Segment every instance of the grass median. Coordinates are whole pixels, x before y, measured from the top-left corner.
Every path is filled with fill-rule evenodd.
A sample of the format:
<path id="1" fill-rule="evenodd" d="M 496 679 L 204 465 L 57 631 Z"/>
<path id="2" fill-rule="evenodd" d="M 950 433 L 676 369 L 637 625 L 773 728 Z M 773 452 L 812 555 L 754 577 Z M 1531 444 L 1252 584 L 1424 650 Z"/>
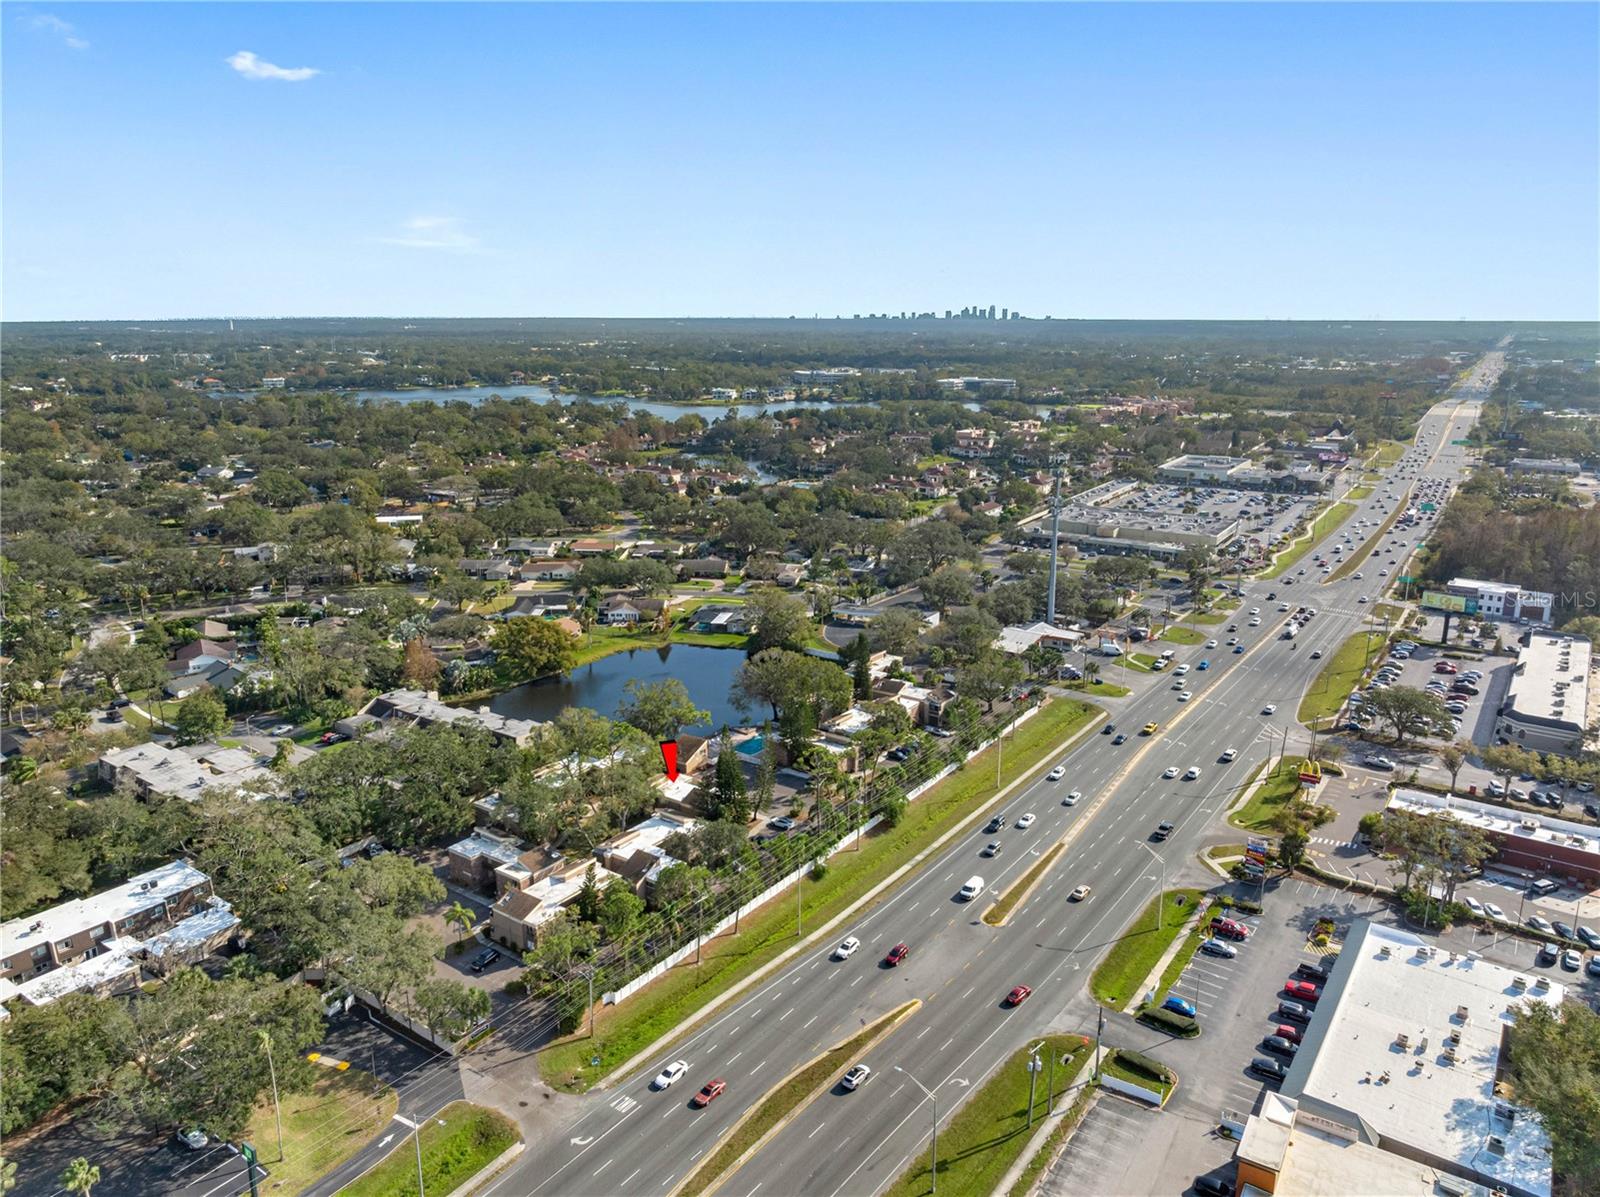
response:
<path id="1" fill-rule="evenodd" d="M 701 1008 L 796 944 L 794 896 L 786 892 L 741 920 L 739 935 L 725 933 L 705 943 L 699 968 L 686 961 L 618 1005 L 596 1010 L 594 1038 L 577 1037 L 554 1044 L 540 1054 L 541 1071 L 548 1084 L 567 1091 L 584 1091 L 651 1044 L 676 1031 L 687 1031 Z M 887 876 L 985 804 L 996 793 L 993 745 L 906 807 L 899 822 L 865 837 L 859 850 L 848 848 L 833 855 L 821 880 L 808 876 L 801 882 L 805 926 L 814 928 L 834 918 Z M 1055 699 L 1005 740 L 1003 785 L 1022 776 L 1060 752 L 1067 740 L 1104 716 L 1099 708 L 1078 701 Z"/>
<path id="2" fill-rule="evenodd" d="M 1315 682 L 1302 698 L 1297 714 L 1297 720 L 1308 725 L 1335 715 L 1342 707 L 1349 694 L 1358 683 L 1368 663 L 1381 648 L 1386 638 L 1379 632 L 1363 632 L 1350 636 L 1324 664 Z"/>
<path id="3" fill-rule="evenodd" d="M 1229 815 L 1229 822 L 1234 826 L 1254 831 L 1269 831 L 1279 810 L 1301 790 L 1299 772 L 1306 759 L 1300 756 L 1288 756 L 1266 775 L 1244 806 Z M 1257 767 L 1255 775 L 1259 779 L 1272 764 L 1268 761 Z"/>
<path id="4" fill-rule="evenodd" d="M 1091 989 L 1097 1001 L 1118 1010 L 1126 1009 L 1139 997 L 1140 987 L 1181 930 L 1185 919 L 1192 914 L 1203 893 L 1200 889 L 1168 889 L 1159 900 L 1149 902 L 1137 919 L 1116 941 L 1091 978 Z"/>
<path id="5" fill-rule="evenodd" d="M 840 1074 L 900 1020 L 921 1004 L 917 1001 L 908 1003 L 883 1016 L 845 1041 L 803 1066 L 770 1092 L 740 1120 L 675 1194 L 690 1197 L 710 1190 L 765 1136 L 836 1081 Z"/>
<path id="6" fill-rule="evenodd" d="M 368 1073 L 353 1068 L 345 1071 L 322 1070 L 308 1091 L 284 1094 L 281 1105 L 283 1132 L 283 1158 L 279 1161 L 274 1109 L 270 1100 L 254 1107 L 244 1139 L 253 1144 L 270 1175 L 269 1189 L 275 1192 L 300 1193 L 369 1143 L 390 1120 L 398 1105 L 394 1090 Z"/>
<path id="7" fill-rule="evenodd" d="M 988 1197 L 1031 1141 L 1029 1110 L 1030 1078 L 1027 1068 L 1030 1053 L 1027 1047 L 1014 1052 L 962 1106 L 939 1134 L 938 1188 L 946 1194 Z M 1076 1035 L 1051 1035 L 1040 1041 L 1040 1059 L 1055 1061 L 1034 1078 L 1032 1120 L 1034 1126 L 1049 1113 L 1052 1094 L 1049 1084 L 1054 1067 L 1053 1093 L 1060 1094 L 1069 1087 L 1092 1055 L 1088 1040 Z M 885 1192 L 885 1197 L 921 1197 L 933 1190 L 929 1151 L 925 1147 L 916 1159 Z M 921 1122 L 931 1118 L 931 1112 L 923 1112 Z"/>
<path id="8" fill-rule="evenodd" d="M 1030 892 L 1031 888 L 1060 855 L 1065 847 L 1061 842 L 1050 847 L 1026 873 L 1015 882 L 999 900 L 984 913 L 983 920 L 988 925 L 1002 925 L 1014 907 Z"/>
<path id="9" fill-rule="evenodd" d="M 1262 573 L 1269 576 L 1281 573 L 1294 565 L 1316 545 L 1357 510 L 1356 503 L 1340 501 L 1331 504 L 1318 514 L 1310 525 L 1308 530 L 1275 557 L 1272 564 Z"/>
<path id="10" fill-rule="evenodd" d="M 445 1194 L 454 1192 L 519 1140 L 518 1129 L 501 1113 L 464 1101 L 456 1101 L 428 1119 L 420 1132 L 423 1192 Z M 415 1148 L 408 1139 L 401 1141 L 381 1163 L 341 1190 L 342 1197 L 419 1197 Z"/>
<path id="11" fill-rule="evenodd" d="M 1404 503 L 1396 502 L 1394 508 L 1380 526 L 1352 553 L 1339 565 L 1327 579 L 1329 583 L 1338 581 L 1358 571 L 1382 544 L 1383 539 L 1391 533 L 1392 528 L 1406 509 Z"/>

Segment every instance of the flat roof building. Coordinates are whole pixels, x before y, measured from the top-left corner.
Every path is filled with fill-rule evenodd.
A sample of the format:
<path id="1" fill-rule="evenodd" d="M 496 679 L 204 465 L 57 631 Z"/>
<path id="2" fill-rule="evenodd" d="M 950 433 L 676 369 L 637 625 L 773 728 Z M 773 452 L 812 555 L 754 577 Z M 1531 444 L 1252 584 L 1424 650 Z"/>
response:
<path id="1" fill-rule="evenodd" d="M 1595 713 L 1590 711 L 1592 657 L 1590 640 L 1536 629 L 1529 634 L 1527 645 L 1519 651 L 1517 663 L 1496 720 L 1495 734 L 1510 743 L 1534 750 L 1571 754 L 1582 751 Z"/>
<path id="2" fill-rule="evenodd" d="M 1581 474 L 1583 468 L 1578 462 L 1561 459 L 1549 459 L 1517 458 L 1507 464 L 1508 471 L 1575 476 Z"/>
<path id="3" fill-rule="evenodd" d="M 1184 454 L 1162 463 L 1157 470 L 1158 476 L 1166 480 L 1200 486 L 1209 485 L 1261 490 L 1304 491 L 1319 491 L 1325 489 L 1327 476 L 1318 463 L 1302 460 L 1292 462 L 1287 468 L 1276 470 L 1259 465 L 1247 458 L 1208 454 Z"/>
<path id="4" fill-rule="evenodd" d="M 20 998 L 38 1006 L 71 992 L 110 992 L 137 981 L 143 960 L 149 959 L 159 968 L 190 961 L 214 949 L 239 922 L 226 903 L 214 897 L 209 877 L 186 860 L 178 860 L 139 875 L 112 889 L 0 924 L 0 1000 Z"/>
<path id="5" fill-rule="evenodd" d="M 520 746 L 525 746 L 539 725 L 536 721 L 513 718 L 497 714 L 485 706 L 474 709 L 452 707 L 440 701 L 434 693 L 403 689 L 385 693 L 373 699 L 364 712 L 386 720 L 407 721 L 423 727 L 441 723 L 476 726 L 488 731 L 498 738 L 508 740 Z"/>
<path id="6" fill-rule="evenodd" d="M 1488 834 L 1497 844 L 1496 861 L 1517 868 L 1567 877 L 1589 886 L 1600 884 L 1600 830 L 1593 826 L 1463 798 L 1420 790 L 1400 788 L 1392 793 L 1386 809 L 1447 818 L 1476 828 Z"/>
<path id="7" fill-rule="evenodd" d="M 1549 1137 L 1535 1114 L 1508 1101 L 1498 1080 L 1514 1005 L 1528 1000 L 1560 1006 L 1565 988 L 1543 976 L 1533 979 L 1480 959 L 1438 949 L 1409 933 L 1359 920 L 1353 924 L 1280 1092 L 1297 1103 L 1297 1117 L 1330 1136 L 1374 1147 L 1476 1184 L 1498 1187 L 1515 1197 L 1549 1197 L 1553 1180 Z"/>
<path id="8" fill-rule="evenodd" d="M 260 759 L 245 750 L 206 744 L 177 747 L 152 742 L 106 752 L 98 759 L 97 768 L 101 781 L 113 786 L 128 786 L 142 796 L 160 795 L 195 801 L 208 789 L 219 788 L 239 789 L 248 785 L 261 792 L 276 792 L 280 785 L 279 777 L 263 765 Z"/>
<path id="9" fill-rule="evenodd" d="M 1477 600 L 1477 614 L 1512 620 L 1521 619 L 1544 624 L 1550 623 L 1555 598 L 1551 593 L 1526 590 L 1513 584 L 1491 582 L 1462 577 L 1450 580 L 1445 588 L 1447 593 Z"/>

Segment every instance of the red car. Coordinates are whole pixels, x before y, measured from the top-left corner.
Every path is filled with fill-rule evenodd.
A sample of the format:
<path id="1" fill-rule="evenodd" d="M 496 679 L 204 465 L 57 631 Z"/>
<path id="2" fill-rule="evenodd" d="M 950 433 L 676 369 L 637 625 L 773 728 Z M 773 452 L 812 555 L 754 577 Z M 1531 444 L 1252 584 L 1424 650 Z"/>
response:
<path id="1" fill-rule="evenodd" d="M 1458 671 L 1456 666 L 1449 662 L 1438 662 L 1434 668 L 1434 672 L 1441 674 L 1456 674 Z"/>
<path id="2" fill-rule="evenodd" d="M 718 1078 L 707 1083 L 694 1097 L 691 1101 L 691 1105 L 695 1108 L 704 1108 L 724 1092 L 726 1088 L 726 1083 L 724 1079 Z"/>
<path id="3" fill-rule="evenodd" d="M 1300 1029 L 1292 1025 L 1283 1024 L 1277 1026 L 1273 1034 L 1287 1040 L 1291 1043 L 1298 1044 L 1302 1042 L 1302 1035 Z"/>
<path id="4" fill-rule="evenodd" d="M 1211 921 L 1211 928 L 1214 934 L 1225 938 L 1242 941 L 1249 937 L 1249 928 L 1242 924 L 1224 917 L 1218 916 Z"/>
<path id="5" fill-rule="evenodd" d="M 1285 982 L 1282 992 L 1295 1000 L 1308 1004 L 1314 1004 L 1319 996 L 1319 990 L 1311 982 L 1291 979 Z"/>
<path id="6" fill-rule="evenodd" d="M 884 963 L 891 967 L 897 966 L 907 958 L 909 951 L 908 945 L 902 942 L 895 945 L 885 957 Z"/>
<path id="7" fill-rule="evenodd" d="M 1014 1007 L 1018 1006 L 1031 995 L 1032 989 L 1025 985 L 1018 985 L 1009 992 L 1006 1001 L 1007 1005 Z"/>

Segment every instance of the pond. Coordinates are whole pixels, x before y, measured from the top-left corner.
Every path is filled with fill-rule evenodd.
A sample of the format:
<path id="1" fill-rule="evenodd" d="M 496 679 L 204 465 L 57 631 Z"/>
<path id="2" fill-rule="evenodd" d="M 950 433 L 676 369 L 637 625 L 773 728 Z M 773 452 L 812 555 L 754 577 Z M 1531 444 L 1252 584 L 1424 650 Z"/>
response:
<path id="1" fill-rule="evenodd" d="M 720 729 L 724 723 L 735 727 L 747 721 L 730 697 L 737 672 L 747 658 L 742 650 L 671 644 L 659 648 L 639 649 L 613 654 L 577 668 L 566 676 L 527 683 L 497 695 L 488 704 L 493 711 L 504 716 L 544 721 L 552 720 L 567 706 L 587 707 L 606 717 L 614 717 L 630 679 L 647 683 L 675 677 L 685 685 L 694 704 L 711 713 L 710 723 L 683 730 L 704 736 Z"/>

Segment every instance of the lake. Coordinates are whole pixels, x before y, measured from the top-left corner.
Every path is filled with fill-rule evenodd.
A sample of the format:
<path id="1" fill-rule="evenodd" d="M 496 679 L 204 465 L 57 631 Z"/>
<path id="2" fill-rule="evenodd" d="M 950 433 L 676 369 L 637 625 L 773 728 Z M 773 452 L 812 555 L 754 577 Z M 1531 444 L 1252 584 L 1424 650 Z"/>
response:
<path id="1" fill-rule="evenodd" d="M 686 414 L 696 414 L 711 423 L 728 414 L 751 416 L 763 411 L 773 413 L 799 408 L 831 406 L 827 401 L 787 401 L 731 405 L 715 404 L 675 404 L 619 397 L 605 398 L 552 393 L 547 387 L 535 384 L 516 385 L 457 388 L 413 388 L 402 390 L 356 392 L 358 398 L 388 401 L 480 404 L 496 394 L 503 399 L 525 399 L 541 403 L 554 400 L 566 404 L 589 402 L 604 405 L 623 403 L 633 412 L 647 412 L 667 421 L 672 421 Z"/>
<path id="2" fill-rule="evenodd" d="M 639 649 L 613 654 L 575 669 L 569 675 L 527 683 L 496 695 L 488 704 L 493 711 L 504 716 L 545 721 L 553 720 L 567 706 L 587 707 L 606 717 L 615 717 L 628 681 L 654 682 L 673 677 L 684 683 L 695 705 L 710 712 L 710 723 L 684 730 L 703 735 L 718 731 L 724 723 L 735 727 L 747 721 L 729 697 L 738 671 L 747 658 L 742 650 L 670 644 L 657 649 Z M 758 720 L 768 712 L 760 711 L 754 716 Z"/>

